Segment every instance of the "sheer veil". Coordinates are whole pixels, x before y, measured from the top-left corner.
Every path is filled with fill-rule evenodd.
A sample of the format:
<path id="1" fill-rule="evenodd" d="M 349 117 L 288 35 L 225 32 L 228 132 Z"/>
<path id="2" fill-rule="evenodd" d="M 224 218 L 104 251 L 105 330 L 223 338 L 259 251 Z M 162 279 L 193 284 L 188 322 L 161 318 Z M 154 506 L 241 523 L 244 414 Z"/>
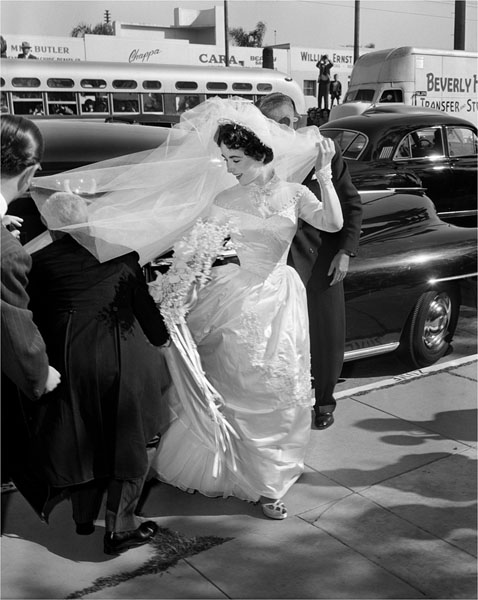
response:
<path id="1" fill-rule="evenodd" d="M 301 183 L 314 165 L 320 133 L 316 127 L 308 127 L 295 131 L 266 118 L 251 102 L 240 98 L 222 99 L 215 97 L 182 114 L 180 123 L 171 129 L 166 141 L 156 149 L 129 155 L 94 164 L 57 175 L 35 179 L 32 189 L 32 196 L 49 229 L 67 232 L 75 238 L 102 262 L 134 250 L 139 253 L 142 265 L 169 250 L 199 218 L 206 215 L 216 195 L 223 190 L 237 184 L 236 179 L 228 173 L 214 138 L 219 124 L 224 121 L 231 121 L 249 127 L 274 153 L 273 165 L 280 178 Z M 85 222 L 65 225 L 45 205 L 49 197 L 56 192 L 72 193 L 82 197 L 87 203 L 88 218 Z"/>

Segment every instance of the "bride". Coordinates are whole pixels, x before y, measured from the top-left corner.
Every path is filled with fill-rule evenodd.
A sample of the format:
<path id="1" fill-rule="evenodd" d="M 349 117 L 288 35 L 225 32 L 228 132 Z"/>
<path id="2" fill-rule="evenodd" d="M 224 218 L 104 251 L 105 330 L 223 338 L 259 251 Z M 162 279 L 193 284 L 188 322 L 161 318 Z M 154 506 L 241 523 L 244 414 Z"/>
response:
<path id="1" fill-rule="evenodd" d="M 212 267 L 210 278 L 189 306 L 187 324 L 195 343 L 206 378 L 220 398 L 220 411 L 231 430 L 227 452 L 222 451 L 218 468 L 218 440 L 211 442 L 213 423 L 205 419 L 198 428 L 198 415 L 189 409 L 200 392 L 186 383 L 189 378 L 177 347 L 165 349 L 174 383 L 169 396 L 170 423 L 166 426 L 151 468 L 158 478 L 184 490 L 200 492 L 209 496 L 233 496 L 260 503 L 264 514 L 271 519 L 284 519 L 288 514 L 282 498 L 303 472 L 305 453 L 309 438 L 312 402 L 306 291 L 296 271 L 285 263 L 299 217 L 319 229 L 335 233 L 342 227 L 342 211 L 330 177 L 334 144 L 321 136 L 316 127 L 296 132 L 267 119 L 251 104 L 240 99 L 224 100 L 215 97 L 183 115 L 181 123 L 165 146 L 152 155 L 122 159 L 119 165 L 106 162 L 104 170 L 93 164 L 92 171 L 70 172 L 67 185 L 80 181 L 91 197 L 90 228 L 77 228 L 78 239 L 102 260 L 107 260 L 112 252 L 138 251 L 145 261 L 167 249 L 184 235 L 200 216 L 227 226 L 240 263 Z M 298 183 L 314 164 L 324 200 L 320 202 L 306 187 Z M 141 178 L 141 210 L 131 211 L 132 202 L 140 199 L 126 183 Z M 40 208 L 48 185 L 44 178 L 36 195 Z M 66 181 L 56 178 L 52 187 L 64 186 Z M 142 226 L 140 240 L 137 234 L 140 214 Z"/>

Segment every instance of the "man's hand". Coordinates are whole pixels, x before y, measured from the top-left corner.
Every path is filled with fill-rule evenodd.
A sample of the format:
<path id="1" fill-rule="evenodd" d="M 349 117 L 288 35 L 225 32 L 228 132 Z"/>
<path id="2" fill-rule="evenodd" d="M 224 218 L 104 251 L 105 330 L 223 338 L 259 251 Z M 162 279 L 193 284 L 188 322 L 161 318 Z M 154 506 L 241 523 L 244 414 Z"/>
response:
<path id="1" fill-rule="evenodd" d="M 60 373 L 53 367 L 49 365 L 48 370 L 48 375 L 45 387 L 45 393 L 53 391 L 58 385 L 60 383 L 61 377 Z"/>
<path id="2" fill-rule="evenodd" d="M 339 250 L 333 259 L 329 267 L 328 276 L 334 276 L 330 284 L 331 286 L 341 281 L 343 281 L 347 274 L 349 268 L 349 264 L 350 258 L 343 250 Z"/>

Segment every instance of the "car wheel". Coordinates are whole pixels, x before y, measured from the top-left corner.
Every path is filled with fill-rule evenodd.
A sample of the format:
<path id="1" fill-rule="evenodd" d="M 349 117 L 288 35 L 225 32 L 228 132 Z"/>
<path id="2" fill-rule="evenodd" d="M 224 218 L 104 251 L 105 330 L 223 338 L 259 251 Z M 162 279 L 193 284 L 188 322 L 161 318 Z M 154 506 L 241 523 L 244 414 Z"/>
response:
<path id="1" fill-rule="evenodd" d="M 459 294 L 455 288 L 428 291 L 422 294 L 413 308 L 403 332 L 399 350 L 400 358 L 414 367 L 425 367 L 433 364 L 447 352 L 457 324 L 459 308 Z"/>

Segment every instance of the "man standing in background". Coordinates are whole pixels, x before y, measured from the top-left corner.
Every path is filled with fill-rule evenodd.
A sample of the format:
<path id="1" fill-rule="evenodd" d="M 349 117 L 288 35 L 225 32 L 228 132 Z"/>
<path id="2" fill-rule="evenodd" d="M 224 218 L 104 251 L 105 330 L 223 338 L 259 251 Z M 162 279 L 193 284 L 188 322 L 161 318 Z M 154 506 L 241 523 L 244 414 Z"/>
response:
<path id="1" fill-rule="evenodd" d="M 338 79 L 337 73 L 333 75 L 333 80 L 330 84 L 330 95 L 331 101 L 330 108 L 332 108 L 334 104 L 334 99 L 337 105 L 340 104 L 340 98 L 342 94 L 342 87 L 341 83 Z"/>
<path id="2" fill-rule="evenodd" d="M 328 55 L 324 54 L 316 64 L 317 68 L 319 69 L 318 84 L 318 107 L 320 110 L 322 102 L 322 98 L 324 101 L 324 108 L 328 110 L 328 102 L 330 83 L 330 71 L 334 64 L 329 60 Z"/>

